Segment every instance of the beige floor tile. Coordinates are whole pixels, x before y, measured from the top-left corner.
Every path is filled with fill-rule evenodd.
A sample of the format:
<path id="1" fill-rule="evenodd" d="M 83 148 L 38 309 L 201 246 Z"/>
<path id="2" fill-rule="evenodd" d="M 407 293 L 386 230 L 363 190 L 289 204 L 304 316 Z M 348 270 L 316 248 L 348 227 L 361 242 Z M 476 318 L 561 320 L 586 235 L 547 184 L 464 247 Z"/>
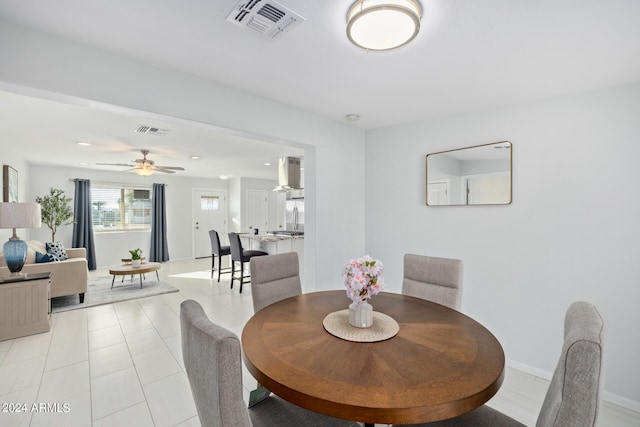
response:
<path id="1" fill-rule="evenodd" d="M 145 313 L 144 312 L 138 302 L 138 300 L 131 300 L 127 301 L 119 302 L 113 305 L 115 310 L 116 314 L 120 320 L 133 316 L 137 316 Z"/>
<path id="2" fill-rule="evenodd" d="M 112 304 L 108 305 L 87 308 L 88 331 L 93 331 L 118 325 L 118 318 Z"/>
<path id="3" fill-rule="evenodd" d="M 135 369 L 132 367 L 90 380 L 91 382 L 92 416 L 94 420 L 99 419 L 120 411 L 141 402 L 145 401 L 145 396 L 137 376 Z"/>
<path id="4" fill-rule="evenodd" d="M 194 417 L 197 413 L 192 397 L 189 383 L 184 373 L 179 373 L 144 386 L 144 390 L 154 422 L 157 427 L 173 426 Z"/>
<path id="5" fill-rule="evenodd" d="M 127 346 L 125 342 L 106 347 L 90 352 L 89 357 L 91 378 L 95 378 L 110 374 L 114 372 L 128 368 L 133 366 L 133 362 Z"/>
<path id="6" fill-rule="evenodd" d="M 8 352 L 12 345 L 14 341 L 14 339 L 9 339 L 11 340 L 0 341 L 0 353 L 4 352 Z"/>
<path id="7" fill-rule="evenodd" d="M 168 348 L 166 346 L 161 348 L 157 348 L 147 352 L 133 355 L 132 358 L 141 383 L 144 385 L 183 371 Z"/>
<path id="8" fill-rule="evenodd" d="M 45 356 L 34 359 L 30 359 L 19 362 L 8 364 L 3 364 L 0 368 L 0 395 L 8 394 L 17 391 L 40 385 L 46 360 Z"/>
<path id="9" fill-rule="evenodd" d="M 140 312 L 124 318 L 120 318 L 120 325 L 124 334 L 126 335 L 131 334 L 142 331 L 146 329 L 152 329 L 155 327 L 153 325 L 144 312 L 145 311 L 140 310 Z"/>
<path id="10" fill-rule="evenodd" d="M 154 424 L 146 402 L 143 402 L 130 407 L 100 419 L 93 421 L 93 427 L 121 427 L 125 426 L 146 427 L 154 427 Z"/>
<path id="11" fill-rule="evenodd" d="M 64 404 L 48 405 L 33 414 L 30 427 L 41 427 L 45 426 L 56 427 L 60 426 L 79 427 L 91 426 L 91 393 L 87 392 L 64 399 Z M 47 402 L 41 402 L 46 404 Z"/>
<path id="12" fill-rule="evenodd" d="M 0 413 L 0 425 L 3 426 L 28 427 L 32 417 L 31 407 L 37 400 L 38 386 L 34 386 L 11 393 L 2 395 L 0 393 L 0 403 L 12 404 L 6 408 L 8 412 L 4 412 Z"/>
<path id="13" fill-rule="evenodd" d="M 86 315 L 84 316 L 80 316 L 68 317 L 63 320 L 59 317 L 55 319 L 55 324 L 52 329 L 53 333 L 52 334 L 51 345 L 58 345 L 81 338 L 87 339 L 87 326 Z M 67 313 L 75 313 L 79 312 L 83 314 L 84 310 L 74 310 Z M 52 318 L 55 318 L 55 314 Z"/>
<path id="14" fill-rule="evenodd" d="M 162 338 L 176 335 L 180 333 L 180 324 L 179 317 L 172 314 L 173 317 L 159 320 L 152 321 L 153 324 L 158 333 Z"/>
<path id="15" fill-rule="evenodd" d="M 181 334 L 176 335 L 164 338 L 163 339 L 166 345 L 180 366 L 184 372 L 184 364 L 182 352 Z"/>
<path id="16" fill-rule="evenodd" d="M 156 300 L 152 302 L 141 303 L 141 305 L 146 314 L 153 324 L 154 323 L 165 322 L 169 319 L 174 319 L 179 317 L 169 306 L 167 306 L 161 298 L 155 296 Z"/>
<path id="17" fill-rule="evenodd" d="M 74 365 L 64 367 L 44 373 L 38 395 L 38 401 L 47 403 L 56 402 L 63 402 L 72 397 L 81 394 L 90 392 L 89 367 L 89 362 L 85 361 Z"/>
<path id="18" fill-rule="evenodd" d="M 48 352 L 52 334 L 48 332 L 15 339 L 12 345 L 4 359 L 3 365 L 24 361 L 30 359 L 34 359 L 46 356 Z"/>
<path id="19" fill-rule="evenodd" d="M 87 361 L 89 356 L 88 345 L 88 339 L 86 335 L 81 336 L 74 340 L 61 343 L 57 345 L 51 345 L 49 351 L 44 372 L 75 364 L 82 361 Z"/>
<path id="20" fill-rule="evenodd" d="M 181 423 L 176 425 L 175 427 L 201 427 L 201 425 L 200 420 L 198 416 L 195 416 Z"/>
<path id="21" fill-rule="evenodd" d="M 105 328 L 89 331 L 89 351 L 93 351 L 102 348 L 125 342 L 125 339 L 120 326 L 118 322 L 116 325 L 110 326 Z"/>
<path id="22" fill-rule="evenodd" d="M 155 329 L 148 329 L 132 334 L 126 336 L 126 340 L 130 353 L 134 355 L 165 347 L 164 341 L 162 339 Z"/>

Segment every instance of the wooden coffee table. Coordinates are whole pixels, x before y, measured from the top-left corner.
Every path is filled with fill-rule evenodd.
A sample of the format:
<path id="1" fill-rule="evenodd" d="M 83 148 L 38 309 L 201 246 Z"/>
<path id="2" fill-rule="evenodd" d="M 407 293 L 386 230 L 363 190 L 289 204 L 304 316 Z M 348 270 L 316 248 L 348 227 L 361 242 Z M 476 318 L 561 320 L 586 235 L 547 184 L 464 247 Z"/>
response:
<path id="1" fill-rule="evenodd" d="M 140 279 L 140 288 L 142 288 L 142 284 L 143 274 L 155 271 L 158 281 L 159 279 L 158 271 L 161 267 L 161 264 L 156 262 L 142 263 L 139 267 L 134 267 L 130 264 L 114 267 L 109 270 L 109 274 L 113 275 L 111 290 L 113 288 L 116 275 L 117 276 L 123 276 L 130 275 L 132 276 L 138 274 Z"/>

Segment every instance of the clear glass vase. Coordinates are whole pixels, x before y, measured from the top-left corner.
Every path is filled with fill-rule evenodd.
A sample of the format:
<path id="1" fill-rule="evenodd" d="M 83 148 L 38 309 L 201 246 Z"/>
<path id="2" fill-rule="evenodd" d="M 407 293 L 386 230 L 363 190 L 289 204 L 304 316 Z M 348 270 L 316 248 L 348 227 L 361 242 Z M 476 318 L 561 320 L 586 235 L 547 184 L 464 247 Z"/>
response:
<path id="1" fill-rule="evenodd" d="M 349 305 L 349 324 L 354 327 L 361 328 L 368 328 L 372 326 L 373 322 L 373 308 L 368 302 L 364 301 L 356 301 Z"/>

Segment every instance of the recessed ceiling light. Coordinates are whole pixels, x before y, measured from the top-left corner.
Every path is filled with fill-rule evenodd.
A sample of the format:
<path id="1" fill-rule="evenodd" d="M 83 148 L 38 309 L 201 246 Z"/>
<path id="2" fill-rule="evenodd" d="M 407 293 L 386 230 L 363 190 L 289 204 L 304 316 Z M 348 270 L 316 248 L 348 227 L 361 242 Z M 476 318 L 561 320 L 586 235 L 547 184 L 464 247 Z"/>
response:
<path id="1" fill-rule="evenodd" d="M 84 146 L 90 146 L 93 144 L 86 142 L 76 142 L 77 145 Z"/>
<path id="2" fill-rule="evenodd" d="M 227 175 L 219 175 L 219 178 L 223 180 L 226 180 L 230 177 Z"/>
<path id="3" fill-rule="evenodd" d="M 79 162 L 79 164 L 85 166 L 89 165 L 89 163 L 87 162 Z"/>
<path id="4" fill-rule="evenodd" d="M 189 157 L 194 160 L 199 160 L 200 158 L 201 157 L 197 155 L 193 155 Z"/>
<path id="5" fill-rule="evenodd" d="M 272 164 L 268 162 L 266 162 L 265 161 L 264 166 L 271 166 Z"/>

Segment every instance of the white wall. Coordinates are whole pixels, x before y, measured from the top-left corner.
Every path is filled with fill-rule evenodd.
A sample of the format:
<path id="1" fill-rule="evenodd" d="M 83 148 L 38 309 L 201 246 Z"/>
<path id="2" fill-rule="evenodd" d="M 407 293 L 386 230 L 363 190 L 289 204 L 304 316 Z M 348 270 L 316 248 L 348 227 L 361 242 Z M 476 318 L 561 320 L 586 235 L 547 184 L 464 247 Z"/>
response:
<path id="1" fill-rule="evenodd" d="M 3 201 L 3 194 L 2 190 L 4 185 L 3 178 L 3 170 L 2 166 L 9 165 L 18 172 L 18 202 L 29 202 L 28 195 L 29 182 L 28 167 L 27 162 L 17 148 L 12 146 L 9 141 L 3 141 L 0 150 L 0 184 L 0 201 Z M 12 235 L 12 229 L 0 229 L 0 253 L 2 250 L 2 246 Z M 22 229 L 18 229 L 15 234 L 23 240 L 30 240 L 31 230 Z"/>
<path id="2" fill-rule="evenodd" d="M 270 192 L 274 187 L 278 185 L 278 180 L 267 180 L 248 178 L 241 178 L 240 192 L 241 214 L 241 231 L 246 232 L 253 231 L 248 229 L 248 190 L 265 190 Z M 277 201 L 274 199 L 268 199 L 267 218 L 268 219 L 271 208 L 271 204 Z M 266 229 L 259 227 L 259 231 L 266 232 Z M 284 218 L 284 207 L 283 205 L 282 215 Z"/>
<path id="3" fill-rule="evenodd" d="M 637 187 L 640 182 L 640 85 L 636 85 L 465 116 L 445 118 L 367 132 L 366 148 L 366 251 L 384 262 L 387 287 L 398 293 L 401 289 L 403 253 L 411 253 L 458 258 L 464 261 L 463 311 L 487 326 L 503 344 L 507 358 L 534 371 L 553 372 L 561 345 L 564 312 L 572 301 L 585 300 L 595 304 L 605 318 L 609 350 L 606 362 L 606 389 L 608 397 L 639 410 L 640 406 L 640 340 L 636 331 L 640 321 L 640 192 Z M 461 207 L 426 207 L 425 202 L 425 157 L 427 153 L 505 140 L 513 142 L 513 204 L 509 206 Z"/>
<path id="4" fill-rule="evenodd" d="M 348 259 L 362 254 L 364 249 L 364 162 L 353 160 L 364 158 L 364 132 L 351 126 L 237 91 L 193 76 L 90 48 L 0 20 L 0 89 L 75 104 L 115 111 L 121 106 L 154 115 L 198 121 L 201 125 L 262 139 L 268 142 L 287 144 L 304 149 L 305 167 L 305 283 L 310 289 L 341 288 L 341 267 Z M 182 255 L 171 254 L 172 258 Z"/>

